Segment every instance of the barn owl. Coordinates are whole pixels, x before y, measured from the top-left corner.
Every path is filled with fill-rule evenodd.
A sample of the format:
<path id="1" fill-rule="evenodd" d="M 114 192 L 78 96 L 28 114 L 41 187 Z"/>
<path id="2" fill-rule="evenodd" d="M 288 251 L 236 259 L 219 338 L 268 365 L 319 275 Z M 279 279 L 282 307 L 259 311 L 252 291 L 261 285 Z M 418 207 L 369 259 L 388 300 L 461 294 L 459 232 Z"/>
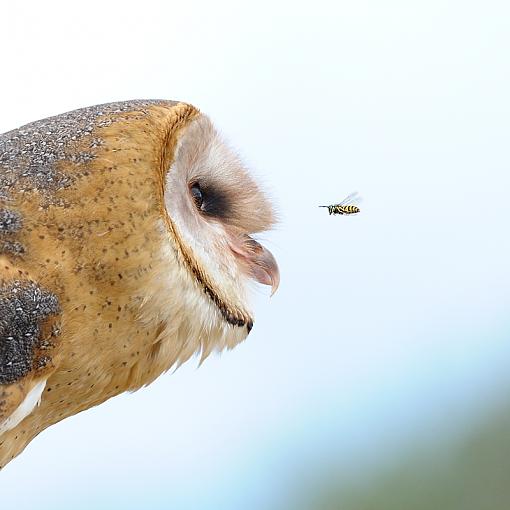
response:
<path id="1" fill-rule="evenodd" d="M 246 338 L 254 323 L 247 296 L 250 280 L 278 288 L 279 271 L 273 255 L 252 236 L 271 227 L 275 217 L 269 200 L 222 139 L 208 117 L 187 103 L 157 100 L 120 102 L 86 108 L 39 121 L 0 135 L 0 468 L 16 457 L 35 436 L 50 425 L 126 391 L 149 384 L 163 372 L 188 360 L 195 352 L 204 360 L 211 352 L 231 348 Z"/>

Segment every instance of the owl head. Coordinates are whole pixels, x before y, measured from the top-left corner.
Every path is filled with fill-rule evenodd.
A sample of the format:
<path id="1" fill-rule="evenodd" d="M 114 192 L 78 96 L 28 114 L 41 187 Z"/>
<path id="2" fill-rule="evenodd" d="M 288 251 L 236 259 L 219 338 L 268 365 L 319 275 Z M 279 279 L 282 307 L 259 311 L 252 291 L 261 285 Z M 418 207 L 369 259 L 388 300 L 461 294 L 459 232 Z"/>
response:
<path id="1" fill-rule="evenodd" d="M 35 435 L 48 426 L 125 391 L 137 389 L 197 353 L 204 359 L 213 351 L 233 347 L 248 335 L 254 323 L 248 300 L 250 281 L 270 285 L 274 293 L 280 280 L 275 258 L 253 236 L 272 227 L 275 215 L 269 201 L 239 159 L 220 137 L 209 118 L 189 104 L 169 101 L 130 101 L 89 107 L 28 124 L 0 136 L 0 390 L 4 396 L 0 408 L 0 468 L 17 455 Z"/>

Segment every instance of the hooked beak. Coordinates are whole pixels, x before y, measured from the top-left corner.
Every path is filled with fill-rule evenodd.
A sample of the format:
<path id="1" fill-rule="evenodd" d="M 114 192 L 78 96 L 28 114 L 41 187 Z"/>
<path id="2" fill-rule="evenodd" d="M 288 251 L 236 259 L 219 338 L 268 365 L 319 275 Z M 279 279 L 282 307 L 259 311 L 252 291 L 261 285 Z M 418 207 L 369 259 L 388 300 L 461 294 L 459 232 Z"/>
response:
<path id="1" fill-rule="evenodd" d="M 232 251 L 237 258 L 245 268 L 250 277 L 262 284 L 271 286 L 271 296 L 275 293 L 279 286 L 280 280 L 280 276 L 278 266 L 274 257 L 270 251 L 249 236 L 243 238 L 229 243 Z"/>

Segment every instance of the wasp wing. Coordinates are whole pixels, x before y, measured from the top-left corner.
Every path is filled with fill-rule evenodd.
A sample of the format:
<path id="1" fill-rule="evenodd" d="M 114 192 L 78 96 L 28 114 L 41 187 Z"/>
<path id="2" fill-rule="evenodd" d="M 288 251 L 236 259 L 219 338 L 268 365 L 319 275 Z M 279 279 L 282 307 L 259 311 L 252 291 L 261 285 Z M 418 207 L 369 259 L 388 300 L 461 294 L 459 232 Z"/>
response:
<path id="1" fill-rule="evenodd" d="M 358 205 L 362 200 L 361 196 L 356 192 L 354 192 L 350 194 L 339 203 L 338 206 L 354 205 Z"/>

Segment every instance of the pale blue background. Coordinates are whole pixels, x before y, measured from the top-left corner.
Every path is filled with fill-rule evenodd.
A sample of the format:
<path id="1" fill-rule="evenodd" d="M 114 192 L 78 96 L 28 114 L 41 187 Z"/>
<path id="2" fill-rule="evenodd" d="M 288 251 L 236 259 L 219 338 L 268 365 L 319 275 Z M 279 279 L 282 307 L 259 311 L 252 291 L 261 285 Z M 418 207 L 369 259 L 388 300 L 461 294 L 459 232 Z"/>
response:
<path id="1" fill-rule="evenodd" d="M 509 395 L 510 280 L 509 193 L 510 36 L 508 2 L 431 0 L 425 1 L 220 2 L 27 2 L 3 7 L 0 132 L 30 121 L 90 104 L 134 98 L 186 99 L 210 114 L 250 167 L 260 176 L 278 205 L 282 221 L 275 232 L 263 236 L 281 264 L 282 288 L 270 301 L 262 288 L 255 296 L 257 323 L 248 341 L 232 352 L 208 360 L 199 370 L 194 361 L 133 395 L 124 395 L 47 430 L 0 474 L 1 508 L 45 510 L 103 508 L 252 509 L 283 508 L 331 462 L 344 466 L 345 478 L 362 477 L 395 461 L 400 453 L 432 437 L 453 438 Z M 362 213 L 356 217 L 331 217 L 316 205 L 338 201 L 355 189 L 363 196 Z"/>

